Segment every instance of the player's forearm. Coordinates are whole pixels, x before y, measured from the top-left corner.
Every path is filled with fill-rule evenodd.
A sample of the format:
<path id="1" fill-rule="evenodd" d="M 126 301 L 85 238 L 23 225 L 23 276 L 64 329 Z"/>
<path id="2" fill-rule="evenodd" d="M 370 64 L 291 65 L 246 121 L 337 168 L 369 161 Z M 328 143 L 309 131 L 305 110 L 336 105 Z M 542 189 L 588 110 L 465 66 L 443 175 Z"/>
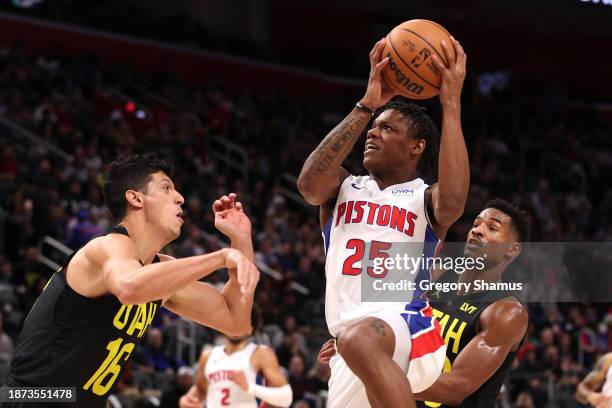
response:
<path id="1" fill-rule="evenodd" d="M 293 397 L 291 386 L 288 384 L 278 387 L 267 387 L 251 383 L 247 391 L 251 395 L 257 397 L 263 401 L 278 407 L 285 408 L 291 405 Z"/>
<path id="2" fill-rule="evenodd" d="M 458 405 L 468 396 L 463 394 L 463 393 L 466 388 L 465 379 L 451 372 L 452 373 L 442 373 L 436 381 L 431 387 L 420 393 L 415 394 L 415 399 L 423 401 L 429 401 L 452 406 Z"/>
<path id="3" fill-rule="evenodd" d="M 365 129 L 371 117 L 367 112 L 353 109 L 349 115 L 328 134 L 307 159 L 302 169 L 297 182 L 298 189 L 307 201 L 314 205 L 318 205 L 329 199 L 327 188 L 336 176 L 338 170 L 343 162 L 347 158 L 358 139 Z"/>
<path id="4" fill-rule="evenodd" d="M 580 383 L 577 388 L 576 392 L 575 397 L 577 401 L 583 404 L 589 404 L 588 399 L 589 395 L 593 393 L 594 391 L 587 387 L 584 383 Z"/>
<path id="5" fill-rule="evenodd" d="M 203 403 L 205 399 L 206 395 L 206 391 L 204 390 L 199 390 L 201 389 L 197 385 L 193 385 L 186 394 L 186 396 L 194 399 L 198 401 Z"/>
<path id="6" fill-rule="evenodd" d="M 443 108 L 443 116 L 438 171 L 438 199 L 434 207 L 437 222 L 441 225 L 450 225 L 460 217 L 464 209 L 468 193 L 470 176 L 468 155 L 461 124 L 461 109 L 459 101 L 447 104 Z"/>
<path id="7" fill-rule="evenodd" d="M 245 304 L 241 302 L 242 296 L 240 286 L 237 281 L 235 275 L 230 275 L 230 279 L 223 288 L 222 293 L 227 305 L 231 318 L 232 322 L 231 326 L 235 328 L 235 332 L 240 333 L 239 335 L 248 333 L 251 327 L 251 316 L 254 297 L 253 295 L 247 296 Z"/>
<path id="8" fill-rule="evenodd" d="M 244 305 L 241 302 L 242 295 L 237 281 L 235 278 L 236 269 L 230 270 L 230 279 L 226 284 L 222 292 L 235 325 L 238 331 L 247 333 L 251 325 L 251 314 L 253 303 L 253 296 L 249 297 Z M 250 234 L 239 237 L 235 237 L 231 241 L 232 248 L 239 250 L 243 253 L 248 260 L 254 263 L 254 251 Z"/>
<path id="9" fill-rule="evenodd" d="M 232 238 L 231 243 L 231 247 L 240 251 L 244 254 L 244 255 L 250 262 L 255 263 L 254 251 L 253 246 L 252 239 L 250 233 L 240 236 Z"/>
<path id="10" fill-rule="evenodd" d="M 113 293 L 118 296 L 120 301 L 124 304 L 139 304 L 167 297 L 189 284 L 202 278 L 219 269 L 223 268 L 225 264 L 226 250 L 220 250 L 213 253 L 151 264 L 138 269 L 132 273 L 120 275 L 118 281 L 110 284 L 114 286 Z"/>

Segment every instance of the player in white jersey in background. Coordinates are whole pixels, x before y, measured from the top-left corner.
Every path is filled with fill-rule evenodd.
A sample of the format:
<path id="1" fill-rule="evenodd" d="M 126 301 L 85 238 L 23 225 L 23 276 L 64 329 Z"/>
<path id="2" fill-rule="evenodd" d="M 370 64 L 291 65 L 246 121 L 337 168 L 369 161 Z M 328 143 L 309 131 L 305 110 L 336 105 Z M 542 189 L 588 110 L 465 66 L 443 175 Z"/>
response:
<path id="1" fill-rule="evenodd" d="M 429 253 L 433 245 L 425 242 L 443 239 L 449 227 L 463 213 L 469 186 L 469 163 L 461 126 L 460 96 L 465 75 L 466 56 L 460 44 L 453 39 L 453 44 L 441 43 L 450 65 L 446 67 L 437 56 L 432 56 L 433 63 L 442 73 L 442 83 L 439 96 L 443 111 L 441 138 L 434 122 L 416 105 L 398 101 L 389 102 L 395 95 L 380 73 L 389 61 L 381 55 L 386 42 L 382 38 L 370 52 L 371 71 L 365 95 L 347 117 L 328 134 L 307 160 L 298 179 L 298 190 L 311 205 L 320 205 L 320 220 L 326 248 L 326 320 L 339 352 L 330 362 L 331 372 L 328 400 L 328 407 L 415 407 L 411 388 L 418 391 L 434 382 L 440 373 L 445 352 L 438 325 L 425 302 L 419 301 L 408 304 L 361 302 L 361 274 L 372 272 L 366 267 L 368 260 L 385 257 L 393 242 L 414 242 Z M 370 122 L 372 128 L 367 132 L 363 163 L 370 176 L 357 177 L 350 175 L 341 165 Z M 438 158 L 438 183 L 429 186 L 417 177 L 418 169 L 434 163 Z M 418 358 L 433 353 L 431 361 L 419 367 Z M 448 47 L 455 47 L 456 58 L 449 58 Z M 420 274 L 417 279 L 429 278 Z"/>
<path id="2" fill-rule="evenodd" d="M 589 373 L 577 387 L 576 398 L 580 403 L 589 404 L 597 408 L 612 408 L 612 353 L 607 353 L 600 357 L 592 371 Z"/>
<path id="3" fill-rule="evenodd" d="M 266 403 L 282 408 L 290 406 L 293 398 L 292 390 L 281 370 L 276 355 L 269 347 L 255 344 L 249 341 L 250 335 L 239 337 L 226 336 L 226 345 L 217 346 L 203 351 L 200 357 L 195 384 L 190 389 L 180 400 L 179 404 L 180 408 L 201 408 L 206 401 L 206 408 L 228 407 L 233 408 L 258 408 L 256 397 Z M 265 386 L 256 384 L 256 378 L 258 374 L 262 374 L 265 380 Z"/>

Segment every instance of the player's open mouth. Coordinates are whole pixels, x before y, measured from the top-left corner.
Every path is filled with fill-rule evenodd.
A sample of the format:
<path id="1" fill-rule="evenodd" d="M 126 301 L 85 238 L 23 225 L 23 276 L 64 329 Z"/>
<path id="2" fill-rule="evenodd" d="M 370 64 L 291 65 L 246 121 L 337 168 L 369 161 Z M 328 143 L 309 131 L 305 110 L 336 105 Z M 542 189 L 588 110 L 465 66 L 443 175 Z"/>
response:
<path id="1" fill-rule="evenodd" d="M 183 213 L 184 212 L 179 212 L 177 215 L 178 218 L 183 222 L 184 222 Z"/>
<path id="2" fill-rule="evenodd" d="M 380 148 L 374 144 L 372 143 L 366 143 L 364 153 L 367 153 L 376 150 L 380 150 Z"/>
<path id="3" fill-rule="evenodd" d="M 473 238 L 472 238 L 468 240 L 466 244 L 466 247 L 470 249 L 477 249 L 481 247 L 483 245 L 481 241 L 477 239 Z"/>

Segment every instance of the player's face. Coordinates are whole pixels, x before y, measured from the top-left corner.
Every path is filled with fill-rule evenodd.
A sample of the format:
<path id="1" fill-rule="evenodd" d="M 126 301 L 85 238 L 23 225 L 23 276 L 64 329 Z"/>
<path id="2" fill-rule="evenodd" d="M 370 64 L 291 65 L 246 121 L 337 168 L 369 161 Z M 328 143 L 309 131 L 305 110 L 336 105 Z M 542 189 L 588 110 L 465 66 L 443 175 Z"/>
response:
<path id="1" fill-rule="evenodd" d="M 365 145 L 363 164 L 366 169 L 371 173 L 384 173 L 387 169 L 404 168 L 410 165 L 410 162 L 418 159 L 424 147 L 424 140 L 417 140 L 412 137 L 412 130 L 409 123 L 400 112 L 393 109 L 387 109 L 380 114 L 372 123 L 372 127 L 367 133 Z"/>
<path id="2" fill-rule="evenodd" d="M 486 208 L 476 218 L 468 234 L 467 240 L 465 245 L 464 254 L 471 257 L 484 257 L 485 266 L 497 264 L 503 257 L 510 246 L 517 241 L 511 222 L 511 218 L 502 211 L 492 208 Z"/>
<path id="3" fill-rule="evenodd" d="M 172 180 L 162 171 L 153 174 L 151 179 L 143 196 L 146 212 L 147 222 L 158 226 L 167 233 L 170 239 L 174 239 L 179 236 L 181 227 L 183 224 L 183 212 L 181 206 L 184 202 L 183 196 L 175 190 Z"/>

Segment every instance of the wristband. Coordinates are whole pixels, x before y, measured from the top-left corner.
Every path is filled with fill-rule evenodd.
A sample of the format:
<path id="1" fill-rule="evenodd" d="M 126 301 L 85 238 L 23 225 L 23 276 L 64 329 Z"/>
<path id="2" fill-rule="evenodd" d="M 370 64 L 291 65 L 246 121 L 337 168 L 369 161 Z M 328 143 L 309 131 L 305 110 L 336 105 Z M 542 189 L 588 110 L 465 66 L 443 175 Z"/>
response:
<path id="1" fill-rule="evenodd" d="M 368 114 L 373 115 L 374 113 L 374 111 L 370 108 L 366 106 L 360 102 L 357 102 L 355 106 L 357 110 L 368 113 Z"/>

